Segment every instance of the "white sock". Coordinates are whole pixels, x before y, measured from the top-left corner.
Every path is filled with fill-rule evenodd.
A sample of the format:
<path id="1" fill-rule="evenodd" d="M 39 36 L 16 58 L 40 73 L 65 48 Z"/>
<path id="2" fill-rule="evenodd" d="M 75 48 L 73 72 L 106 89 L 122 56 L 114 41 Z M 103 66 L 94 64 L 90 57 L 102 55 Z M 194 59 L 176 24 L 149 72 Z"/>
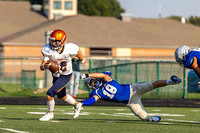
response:
<path id="1" fill-rule="evenodd" d="M 174 82 L 170 79 L 171 80 L 167 80 L 167 84 L 169 85 L 173 85 Z"/>
<path id="2" fill-rule="evenodd" d="M 67 98 L 63 100 L 66 102 L 72 105 L 76 102 L 75 100 L 71 95 L 67 94 Z"/>
<path id="3" fill-rule="evenodd" d="M 54 98 L 53 100 L 49 101 L 47 101 L 48 111 L 49 112 L 53 112 L 55 104 Z"/>

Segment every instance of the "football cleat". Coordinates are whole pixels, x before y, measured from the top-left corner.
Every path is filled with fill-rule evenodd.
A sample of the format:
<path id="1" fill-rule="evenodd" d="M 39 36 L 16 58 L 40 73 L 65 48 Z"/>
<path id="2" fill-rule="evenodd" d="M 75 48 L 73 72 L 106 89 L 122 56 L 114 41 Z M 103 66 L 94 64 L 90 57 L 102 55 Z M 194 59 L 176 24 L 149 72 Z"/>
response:
<path id="1" fill-rule="evenodd" d="M 39 119 L 41 121 L 48 121 L 54 118 L 54 114 L 53 113 L 49 113 L 47 112 L 44 116 Z"/>
<path id="2" fill-rule="evenodd" d="M 161 118 L 160 116 L 153 116 L 155 117 L 150 117 L 150 122 L 158 122 L 162 119 Z"/>
<path id="3" fill-rule="evenodd" d="M 178 84 L 182 82 L 181 79 L 174 75 L 173 76 L 172 75 L 170 79 L 173 81 L 172 84 Z"/>
<path id="4" fill-rule="evenodd" d="M 80 112 L 82 108 L 83 103 L 80 102 L 74 106 L 74 110 L 75 108 L 74 113 L 73 119 L 74 117 L 74 119 L 78 117 Z"/>

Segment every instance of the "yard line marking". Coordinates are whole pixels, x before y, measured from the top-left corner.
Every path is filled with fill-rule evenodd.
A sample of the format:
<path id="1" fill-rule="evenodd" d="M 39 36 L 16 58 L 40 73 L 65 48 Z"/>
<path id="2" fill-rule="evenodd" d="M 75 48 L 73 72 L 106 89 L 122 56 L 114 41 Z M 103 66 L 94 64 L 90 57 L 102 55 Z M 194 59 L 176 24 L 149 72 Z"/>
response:
<path id="1" fill-rule="evenodd" d="M 94 114 L 96 113 L 86 112 L 80 112 L 79 116 L 80 115 L 89 115 Z M 74 115 L 74 113 L 68 112 L 63 114 Z"/>
<path id="2" fill-rule="evenodd" d="M 154 111 L 162 111 L 160 110 L 151 110 Z"/>
<path id="3" fill-rule="evenodd" d="M 186 115 L 176 114 L 169 114 L 157 113 L 147 113 L 151 116 L 156 116 L 154 115 L 163 116 L 184 116 Z"/>
<path id="4" fill-rule="evenodd" d="M 0 128 L 1 130 L 5 130 L 17 133 L 30 133 L 28 132 L 20 131 L 12 129 L 6 128 Z"/>
<path id="5" fill-rule="evenodd" d="M 164 124 L 172 124 L 174 123 L 164 122 L 159 122 L 157 123 Z"/>
<path id="6" fill-rule="evenodd" d="M 6 109 L 6 107 L 0 107 L 0 109 Z"/>
<path id="7" fill-rule="evenodd" d="M 200 110 L 190 110 L 194 112 L 199 112 Z"/>
<path id="8" fill-rule="evenodd" d="M 44 112 L 28 112 L 26 113 L 33 114 L 47 114 Z"/>
<path id="9" fill-rule="evenodd" d="M 5 122 L 2 120 L 0 120 L 0 122 Z"/>
<path id="10" fill-rule="evenodd" d="M 116 123 L 118 122 L 109 121 L 105 121 L 105 123 Z"/>
<path id="11" fill-rule="evenodd" d="M 51 120 L 48 122 L 54 122 L 57 123 L 61 121 Z"/>
<path id="12" fill-rule="evenodd" d="M 192 121 L 182 120 L 168 119 L 164 119 L 166 120 L 179 122 L 183 122 L 196 123 L 200 123 L 200 122 L 196 121 Z"/>

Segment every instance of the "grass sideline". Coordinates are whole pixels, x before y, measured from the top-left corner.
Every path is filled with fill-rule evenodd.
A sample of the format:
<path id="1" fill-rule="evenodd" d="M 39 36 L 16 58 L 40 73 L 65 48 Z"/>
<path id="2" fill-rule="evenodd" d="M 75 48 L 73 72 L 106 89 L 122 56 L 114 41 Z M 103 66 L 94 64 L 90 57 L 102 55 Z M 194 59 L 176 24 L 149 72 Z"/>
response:
<path id="1" fill-rule="evenodd" d="M 46 91 L 42 91 L 41 93 L 33 93 L 38 89 L 26 89 L 22 90 L 21 88 L 21 84 L 0 84 L 0 97 L 46 97 Z M 200 93 L 186 93 L 186 99 L 200 99 Z M 157 93 L 151 93 L 154 91 L 151 91 L 151 92 L 144 95 L 143 94 L 143 98 L 162 98 L 162 96 L 156 96 Z M 88 93 L 78 94 L 77 93 L 77 97 L 86 98 L 90 97 L 89 96 L 89 90 Z M 169 95 L 168 98 L 170 98 L 170 95 L 171 94 L 166 93 Z M 177 98 L 173 96 L 172 96 L 172 98 Z M 86 90 L 83 91 L 87 92 Z M 163 90 L 165 90 L 164 87 Z M 181 98 L 180 95 L 179 98 Z M 153 90 L 156 91 L 158 90 Z M 68 88 L 68 86 L 66 87 Z M 68 91 L 68 89 L 66 90 Z"/>
<path id="2" fill-rule="evenodd" d="M 53 120 L 48 122 L 42 122 L 38 120 L 46 112 L 47 108 L 46 106 L 30 105 L 0 105 L 0 133 L 6 133 L 10 130 L 33 133 L 46 133 L 50 132 L 57 133 L 69 132 L 78 133 L 97 133 L 102 132 L 119 133 L 130 133 L 134 132 L 139 133 L 158 133 L 165 132 L 163 133 L 181 132 L 186 133 L 192 132 L 197 133 L 200 129 L 200 121 L 199 117 L 200 109 L 198 108 L 189 108 L 155 107 L 145 107 L 146 111 L 148 112 L 150 116 L 159 115 L 163 118 L 160 123 L 154 123 L 144 122 L 135 117 L 127 107 L 121 107 L 95 106 L 85 107 L 81 112 L 80 116 L 76 119 L 72 119 L 73 111 L 72 106 L 56 106 L 54 113 L 55 116 Z"/>

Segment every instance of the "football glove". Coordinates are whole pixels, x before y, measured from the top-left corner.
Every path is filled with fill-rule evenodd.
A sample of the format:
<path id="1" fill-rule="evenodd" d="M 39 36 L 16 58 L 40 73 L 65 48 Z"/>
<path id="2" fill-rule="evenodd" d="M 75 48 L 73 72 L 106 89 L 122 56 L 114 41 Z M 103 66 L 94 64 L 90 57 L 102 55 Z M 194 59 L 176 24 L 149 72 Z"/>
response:
<path id="1" fill-rule="evenodd" d="M 89 77 L 89 75 L 87 74 L 82 74 L 80 77 L 81 80 L 83 80 Z"/>

